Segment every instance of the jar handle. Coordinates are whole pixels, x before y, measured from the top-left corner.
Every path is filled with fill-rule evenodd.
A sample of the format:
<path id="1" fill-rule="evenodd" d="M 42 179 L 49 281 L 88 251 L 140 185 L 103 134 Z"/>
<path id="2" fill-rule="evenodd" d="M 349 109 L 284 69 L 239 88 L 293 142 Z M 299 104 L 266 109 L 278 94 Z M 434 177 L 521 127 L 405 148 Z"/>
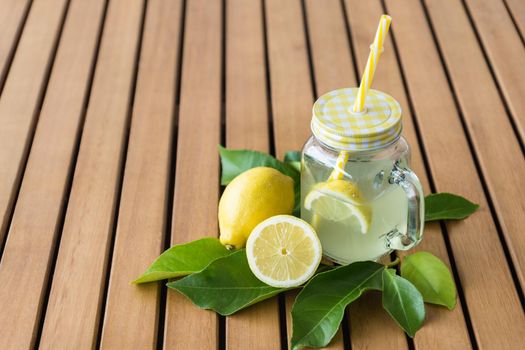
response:
<path id="1" fill-rule="evenodd" d="M 394 237 L 390 237 L 389 242 L 389 247 L 398 250 L 406 250 L 410 249 L 419 243 L 422 238 L 422 235 L 424 223 L 423 212 L 424 214 L 424 197 L 421 184 L 414 172 L 409 169 L 399 167 L 396 162 L 389 178 L 389 183 L 399 185 L 404 191 L 408 200 L 408 209 L 406 233 L 402 234 L 398 231 L 392 236 L 396 236 L 401 239 L 394 239 Z"/>

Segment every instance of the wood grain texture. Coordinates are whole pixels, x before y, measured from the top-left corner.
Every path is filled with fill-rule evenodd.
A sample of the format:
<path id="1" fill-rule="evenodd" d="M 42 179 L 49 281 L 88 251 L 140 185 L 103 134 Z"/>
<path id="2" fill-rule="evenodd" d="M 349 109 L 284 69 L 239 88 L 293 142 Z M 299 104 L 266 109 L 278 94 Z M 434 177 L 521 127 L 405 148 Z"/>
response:
<path id="1" fill-rule="evenodd" d="M 464 0 L 467 9 L 468 9 L 496 76 L 515 122 L 516 127 L 522 142 L 525 142 L 525 98 L 525 79 L 525 50 L 521 39 L 511 19 L 503 1 Z M 470 27 L 459 27 L 468 33 L 462 32 L 465 36 L 469 35 Z M 455 7 L 459 8 L 459 0 Z M 456 16 L 461 15 L 457 12 Z"/>
<path id="2" fill-rule="evenodd" d="M 269 153 L 268 106 L 268 99 L 266 89 L 266 77 L 264 43 L 262 2 L 258 0 L 228 0 L 226 6 L 226 146 L 230 148 L 253 149 Z M 279 306 L 277 296 L 268 300 L 252 306 L 248 309 L 226 318 L 226 348 L 231 349 L 250 349 L 254 350 L 281 349 L 279 318 Z"/>
<path id="3" fill-rule="evenodd" d="M 24 20 L 27 14 L 31 4 L 31 0 L 1 0 L 0 3 L 0 87 L 1 87 L 9 69 L 9 63 L 16 48 L 17 42 L 24 25 Z"/>
<path id="4" fill-rule="evenodd" d="M 466 30 L 469 26 L 468 19 L 456 1 L 447 0 L 443 1 L 427 1 L 430 14 L 451 78 L 470 135 L 494 205 L 508 245 L 522 288 L 525 288 L 525 237 L 522 233 L 525 222 L 525 202 L 525 187 L 512 185 L 520 182 L 525 170 L 525 162 L 519 145 L 489 70 L 484 61 L 483 55 L 476 43 L 474 32 Z M 460 42 L 454 40 L 459 34 L 465 39 Z"/>
<path id="5" fill-rule="evenodd" d="M 358 84 L 353 68 L 354 64 L 351 53 L 351 44 L 345 28 L 345 18 L 340 1 L 334 0 L 321 2 L 313 0 L 308 0 L 306 4 L 306 10 L 312 53 L 314 72 L 317 90 L 321 94 L 339 88 L 357 86 Z M 382 310 L 381 302 L 369 297 L 365 297 L 353 303 L 349 308 L 350 334 L 350 341 L 353 349 L 380 348 L 386 344 L 400 349 L 407 347 L 406 339 L 402 331 L 390 320 L 388 315 Z M 368 41 L 373 40 L 374 32 L 364 36 L 361 29 L 359 34 Z M 368 52 L 357 52 L 365 57 L 361 59 L 366 62 Z M 378 327 L 363 327 L 363 322 L 367 325 L 375 325 Z M 381 332 L 381 337 L 377 337 L 378 332 Z"/>
<path id="6" fill-rule="evenodd" d="M 402 330 L 388 315 L 381 307 L 381 297 L 380 293 L 374 292 L 368 292 L 357 301 L 351 304 L 348 309 L 350 332 L 350 337 L 352 349 L 408 349 L 407 340 Z"/>
<path id="7" fill-rule="evenodd" d="M 521 34 L 523 39 L 525 36 L 525 2 L 520 0 L 504 0 L 511 15 L 514 19 L 514 22 Z"/>
<path id="8" fill-rule="evenodd" d="M 447 230 L 477 342 L 481 347 L 494 348 L 514 348 L 520 343 L 520 330 L 524 329 L 525 320 L 499 239 L 472 157 L 448 83 L 421 6 L 418 1 L 411 1 L 402 5 L 394 1 L 387 1 L 387 9 L 396 21 L 396 25 L 393 29 L 406 80 L 422 135 L 430 168 L 437 190 L 463 194 L 473 201 L 481 205 L 481 209 L 474 215 L 463 221 L 447 223 Z"/>
<path id="9" fill-rule="evenodd" d="M 109 251 L 114 221 L 122 163 L 128 116 L 134 76 L 134 70 L 144 7 L 142 1 L 110 1 L 108 10 L 80 147 L 51 289 L 40 344 L 41 349 L 69 348 L 86 349 L 94 347 L 97 341 L 100 312 L 105 285 Z"/>
<path id="10" fill-rule="evenodd" d="M 278 156 L 289 150 L 300 150 L 310 133 L 309 128 L 311 117 L 311 108 L 313 100 L 308 62 L 308 54 L 300 1 L 294 1 L 282 2 L 267 0 L 266 5 L 268 40 L 268 47 L 270 63 L 270 76 L 275 136 L 275 144 Z M 285 296 L 288 344 L 292 335 L 292 328 L 291 311 L 297 292 L 288 292 Z M 343 335 L 340 329 L 329 345 L 328 349 L 343 349 Z"/>
<path id="11" fill-rule="evenodd" d="M 263 18 L 263 8 L 261 0 L 226 0 L 226 7 L 226 135 L 227 146 L 231 148 L 245 148 L 269 152 L 268 107 L 267 85 L 266 78 Z"/>
<path id="12" fill-rule="evenodd" d="M 305 6 L 310 42 L 312 61 L 317 93 L 320 96 L 332 90 L 340 88 L 357 86 L 358 82 L 356 78 L 352 56 L 352 50 L 350 41 L 346 32 L 344 10 L 339 0 L 329 0 L 325 1 L 307 0 Z"/>
<path id="13" fill-rule="evenodd" d="M 397 253 L 401 257 L 420 250 L 432 252 L 454 268 L 463 296 L 454 310 L 428 305 L 425 323 L 411 342 L 381 308 L 380 293 L 370 292 L 349 307 L 347 329 L 339 330 L 328 348 L 376 349 L 414 349 L 520 348 L 525 319 L 516 288 L 525 287 L 525 241 L 520 229 L 525 222 L 520 176 L 525 170 L 522 148 L 525 128 L 524 39 L 525 4 L 516 0 L 396 0 L 315 0 L 0 0 L 0 253 L 0 349 L 125 348 L 156 349 L 277 349 L 292 336 L 290 311 L 297 292 L 285 294 L 287 339 L 281 339 L 279 304 L 275 297 L 226 318 L 222 328 L 215 313 L 198 309 L 179 293 L 167 291 L 167 306 L 161 303 L 159 284 L 133 286 L 128 284 L 159 255 L 170 235 L 172 244 L 218 234 L 216 211 L 220 190 L 217 145 L 277 152 L 299 149 L 310 134 L 311 107 L 316 94 L 357 84 L 355 71 L 361 74 L 383 5 L 394 19 L 372 87 L 393 95 L 403 107 L 404 135 L 412 147 L 412 168 L 418 175 L 427 194 L 431 189 L 457 193 L 481 204 L 481 210 L 464 221 L 447 222 L 443 233 L 439 223 L 426 224 L 424 241 L 412 251 Z M 167 213 L 170 182 L 175 184 L 173 212 Z M 181 33 L 184 37 L 181 78 L 179 56 Z M 176 158 L 175 179 L 170 179 L 172 160 Z M 508 264 L 512 264 L 517 277 L 513 281 Z"/>
<path id="14" fill-rule="evenodd" d="M 217 146 L 220 142 L 221 124 L 221 1 L 193 0 L 187 2 L 185 22 L 178 132 L 177 157 L 171 240 L 172 244 L 190 241 L 205 236 L 218 236 L 217 209 L 219 189 L 219 160 Z M 218 328 L 217 315 L 210 311 L 199 310 L 185 297 L 173 291 L 168 291 L 164 343 L 165 349 L 215 349 L 218 345 Z"/>
<path id="15" fill-rule="evenodd" d="M 41 98 L 45 89 L 49 69 L 52 64 L 54 49 L 60 33 L 60 28 L 66 8 L 67 0 L 35 0 L 29 15 L 13 61 L 0 98 L 0 165 L 0 220 L 0 243 L 4 239 L 7 227 L 29 149 Z"/>
<path id="16" fill-rule="evenodd" d="M 311 109 L 314 97 L 312 90 L 305 35 L 302 17 L 301 2 L 297 0 L 284 1 L 272 0 L 265 0 L 266 9 L 268 48 L 272 101 L 276 155 L 282 159 L 285 152 L 292 150 L 300 150 L 310 134 Z"/>
<path id="17" fill-rule="evenodd" d="M 45 98 L 14 213 L 8 239 L 0 266 L 0 308 L 4 311 L 0 312 L 0 349 L 25 349 L 33 346 L 40 319 L 42 304 L 47 288 L 48 276 L 66 199 L 69 179 L 72 172 L 72 162 L 78 139 L 78 131 L 81 125 L 85 100 L 87 95 L 104 4 L 103 0 L 88 2 L 74 1 L 70 7 L 55 61 L 56 65 L 52 73 Z"/>
<path id="18" fill-rule="evenodd" d="M 180 36 L 182 1 L 158 0 L 148 2 L 145 23 L 129 141 L 113 256 L 101 345 L 101 349 L 155 349 L 157 342 L 157 330 L 159 311 L 160 287 L 165 288 L 164 283 L 152 283 L 145 285 L 130 285 L 130 281 L 138 277 L 155 259 L 162 252 L 166 227 L 168 191 L 171 153 L 171 142 L 174 119 L 174 109 L 176 92 L 179 40 Z"/>
<path id="19" fill-rule="evenodd" d="M 403 135 L 411 146 L 411 167 L 422 182 L 425 193 L 430 193 L 430 187 L 414 123 L 414 117 L 410 109 L 398 64 L 391 36 L 385 41 L 385 51 L 378 66 L 378 71 L 374 78 L 373 87 L 390 94 L 399 102 L 403 110 Z M 415 348 L 422 349 L 432 348 L 436 343 L 436 339 L 439 339 L 439 344 L 445 348 L 456 348 L 463 349 L 471 347 L 467 328 L 459 299 L 458 304 L 454 310 L 450 311 L 444 308 L 427 308 L 426 325 L 417 334 L 414 340 Z M 379 1 L 364 3 L 360 1 L 348 0 L 346 3 L 358 66 L 360 71 L 364 70 L 369 49 L 370 41 L 375 32 L 377 22 L 383 11 Z M 401 256 L 418 251 L 427 251 L 437 256 L 450 267 L 450 263 L 442 232 L 437 224 L 426 225 L 423 240 L 414 251 L 397 252 Z M 395 30 L 397 21 L 394 17 L 391 30 Z M 373 337 L 368 337 L 364 339 L 374 339 Z M 399 339 L 398 344 L 404 343 Z M 372 302 L 378 300 L 371 298 Z M 351 322 L 352 326 L 357 322 Z"/>
<path id="20" fill-rule="evenodd" d="M 280 323 L 279 318 L 279 306 L 277 296 L 251 306 L 247 309 L 241 311 L 232 316 L 228 316 L 226 320 L 226 348 L 229 349 L 281 349 Z"/>

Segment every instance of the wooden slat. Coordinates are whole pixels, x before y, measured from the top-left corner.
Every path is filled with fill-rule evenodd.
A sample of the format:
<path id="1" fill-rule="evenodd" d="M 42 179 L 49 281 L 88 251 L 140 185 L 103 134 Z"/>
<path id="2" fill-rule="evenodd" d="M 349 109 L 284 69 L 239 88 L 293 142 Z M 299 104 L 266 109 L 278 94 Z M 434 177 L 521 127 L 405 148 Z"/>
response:
<path id="1" fill-rule="evenodd" d="M 525 237 L 522 233 L 525 222 L 525 202 L 525 187 L 508 185 L 519 183 L 525 171 L 525 160 L 521 154 L 521 150 L 489 70 L 485 64 L 482 52 L 476 43 L 474 33 L 464 29 L 469 27 L 468 18 L 457 1 L 446 0 L 446 1 L 428 1 L 428 7 L 445 60 L 470 134 L 489 190 L 512 257 L 521 286 L 525 288 Z M 464 38 L 461 42 L 453 39 L 460 35 Z"/>
<path id="2" fill-rule="evenodd" d="M 404 88 L 391 37 L 385 42 L 385 51 L 378 66 L 378 70 L 373 83 L 373 87 L 390 94 L 399 101 L 403 110 L 403 135 L 412 147 L 411 167 L 419 177 L 422 182 L 425 193 L 430 193 L 429 183 L 414 125 L 413 118 Z M 467 328 L 459 299 L 457 307 L 451 312 L 443 308 L 437 308 L 427 307 L 427 325 L 420 330 L 414 340 L 415 346 L 420 349 L 433 348 L 436 339 L 440 339 L 440 346 L 447 348 L 470 348 L 470 342 Z M 357 63 L 360 71 L 364 69 L 369 51 L 369 46 L 377 27 L 378 20 L 383 11 L 379 2 L 366 2 L 351 0 L 346 2 L 353 37 Z M 437 224 L 427 224 L 425 228 L 425 235 L 422 242 L 414 251 L 428 251 L 437 256 L 450 266 L 448 255 L 441 230 Z M 395 17 L 392 24 L 393 30 L 395 30 L 397 20 Z M 374 341 L 383 342 L 377 337 L 368 337 Z M 398 252 L 402 256 L 414 252 L 409 251 L 405 254 Z M 381 332 L 381 327 L 377 327 L 377 331 Z M 377 347 L 383 346 L 380 342 Z M 357 322 L 351 322 L 352 326 Z"/>
<path id="3" fill-rule="evenodd" d="M 266 79 L 262 3 L 258 0 L 229 0 L 226 4 L 226 140 L 227 147 L 232 148 L 254 149 L 269 152 L 268 117 L 268 102 L 266 90 Z M 279 306 L 277 296 L 269 300 L 255 305 L 226 319 L 226 347 L 230 349 L 280 349 Z"/>
<path id="4" fill-rule="evenodd" d="M 525 326 L 525 320 L 522 310 L 499 239 L 465 136 L 442 66 L 420 3 L 414 0 L 402 5 L 394 1 L 387 1 L 387 8 L 396 20 L 396 25 L 393 29 L 408 87 L 423 138 L 429 164 L 437 190 L 462 194 L 481 205 L 480 210 L 466 220 L 455 222 L 448 222 L 446 226 L 477 342 L 481 347 L 494 348 L 516 348 L 521 341 L 519 335 Z"/>
<path id="5" fill-rule="evenodd" d="M 88 109 L 57 259 L 41 338 L 40 347 L 44 349 L 69 348 L 91 348 L 96 344 L 99 319 L 106 278 L 106 273 L 120 178 L 130 101 L 134 77 L 135 56 L 138 48 L 144 3 L 137 1 L 113 0 L 109 5 Z"/>
<path id="6" fill-rule="evenodd" d="M 267 28 L 270 74 L 276 153 L 278 157 L 282 158 L 285 152 L 292 150 L 299 150 L 310 134 L 311 109 L 313 101 L 313 93 L 311 87 L 311 82 L 301 10 L 301 4 L 299 0 L 286 1 L 266 0 L 266 6 Z"/>
<path id="7" fill-rule="evenodd" d="M 176 89 L 182 1 L 158 0 L 148 2 L 147 7 L 141 55 L 134 102 L 130 135 L 115 242 L 104 324 L 100 348 L 107 349 L 156 349 L 159 302 L 159 286 L 165 287 L 156 283 L 138 286 L 129 286 L 130 281 L 139 276 L 162 251 L 166 226 L 169 175 L 170 171 L 171 143 L 173 124 L 173 109 Z"/>
<path id="8" fill-rule="evenodd" d="M 351 54 L 350 42 L 346 31 L 344 13 L 340 1 L 334 0 L 321 2 L 314 0 L 310 0 L 305 3 L 308 22 L 313 62 L 317 90 L 320 94 L 343 87 L 357 86 L 357 80 L 353 68 L 354 64 Z M 403 333 L 382 309 L 380 300 L 366 296 L 349 306 L 350 334 L 351 345 L 353 349 L 374 348 L 382 348 L 386 344 L 396 349 L 407 348 L 406 339 Z M 356 35 L 366 40 L 372 40 L 374 33 L 363 33 L 362 29 Z M 368 52 L 359 52 L 363 56 L 361 61 L 366 61 Z"/>
<path id="9" fill-rule="evenodd" d="M 31 1 L 29 0 L 2 0 L 0 3 L 0 80 L 0 87 L 1 87 L 8 72 L 10 60 L 16 48 L 16 45 L 24 24 L 24 20 L 30 7 Z"/>
<path id="10" fill-rule="evenodd" d="M 53 58 L 54 48 L 60 32 L 60 28 L 66 7 L 66 0 L 35 0 L 29 15 L 13 61 L 0 98 L 0 164 L 3 164 L 0 168 L 0 243 L 4 239 L 16 194 L 27 155 L 41 98 L 46 84 L 47 74 Z"/>
<path id="11" fill-rule="evenodd" d="M 229 316 L 226 321 L 226 349 L 281 349 L 280 335 L 279 306 L 277 297 L 275 297 L 254 305 L 245 310 L 240 311 L 233 316 Z"/>
<path id="12" fill-rule="evenodd" d="M 309 125 L 311 118 L 311 109 L 313 98 L 305 34 L 300 1 L 292 1 L 282 2 L 275 0 L 266 0 L 266 9 L 268 44 L 272 100 L 276 153 L 281 156 L 288 150 L 300 150 L 302 145 L 310 134 Z M 288 343 L 292 335 L 291 309 L 297 293 L 291 292 L 285 295 L 286 314 Z M 333 341 L 329 346 L 330 349 L 343 349 L 343 336 L 340 328 Z"/>
<path id="13" fill-rule="evenodd" d="M 525 98 L 525 79 L 525 50 L 522 42 L 505 6 L 503 1 L 464 0 L 469 11 L 494 71 L 513 117 L 522 142 L 525 142 Z M 463 41 L 463 36 L 454 40 Z M 470 35 L 462 31 L 462 35 Z M 463 28 L 467 31 L 471 28 Z M 460 5 L 458 0 L 456 5 Z"/>
<path id="14" fill-rule="evenodd" d="M 172 233 L 171 240 L 173 244 L 190 241 L 206 235 L 218 236 L 217 211 L 219 185 L 219 160 L 216 147 L 220 142 L 221 114 L 221 1 L 192 0 L 187 2 L 186 9 L 179 118 Z M 218 345 L 218 325 L 216 313 L 199 310 L 185 297 L 173 291 L 168 291 L 164 344 L 165 349 L 215 349 Z"/>
<path id="15" fill-rule="evenodd" d="M 525 38 L 525 2 L 521 0 L 504 0 L 506 3 L 508 8 L 511 13 L 512 17 L 514 18 L 514 22 L 521 34 L 522 38 Z"/>
<path id="16" fill-rule="evenodd" d="M 348 37 L 345 25 L 344 10 L 339 0 L 318 1 L 314 0 L 307 0 L 305 4 L 310 41 L 311 53 L 317 92 L 320 96 L 332 90 L 340 88 L 357 86 L 358 83 L 355 74 L 354 66 L 351 52 L 351 44 Z"/>
<path id="17" fill-rule="evenodd" d="M 13 217 L 8 240 L 0 266 L 0 308 L 4 311 L 0 312 L 0 349 L 25 349 L 33 345 L 38 328 L 43 300 L 46 292 L 49 269 L 51 265 L 56 238 L 63 213 L 74 153 L 78 139 L 78 131 L 81 124 L 84 104 L 88 91 L 98 34 L 100 30 L 104 1 L 76 1 L 71 3 L 57 55 L 39 120 L 27 166 Z"/>
<path id="18" fill-rule="evenodd" d="M 350 337 L 352 349 L 407 349 L 407 341 L 403 332 L 395 322 L 389 318 L 388 314 L 381 308 L 381 295 L 375 292 L 371 292 L 362 296 L 358 301 L 351 304 L 348 309 L 350 328 Z"/>
<path id="19" fill-rule="evenodd" d="M 226 0 L 226 126 L 226 138 L 227 146 L 231 148 L 243 148 L 269 152 L 268 110 L 268 103 L 265 62 L 263 23 L 263 9 L 261 0 Z"/>

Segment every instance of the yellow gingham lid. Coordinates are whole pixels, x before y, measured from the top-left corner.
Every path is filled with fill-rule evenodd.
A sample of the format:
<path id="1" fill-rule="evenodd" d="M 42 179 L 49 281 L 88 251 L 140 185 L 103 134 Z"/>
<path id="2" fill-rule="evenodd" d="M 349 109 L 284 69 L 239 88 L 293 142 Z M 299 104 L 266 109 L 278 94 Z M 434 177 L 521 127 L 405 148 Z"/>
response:
<path id="1" fill-rule="evenodd" d="M 391 96 L 379 91 L 370 89 L 367 94 L 365 103 L 366 109 L 361 113 L 353 113 L 353 107 L 358 88 L 345 88 L 329 92 L 321 96 L 315 103 L 313 107 L 313 115 L 311 125 L 312 132 L 319 140 L 329 146 L 338 150 L 357 151 L 378 149 L 387 146 L 399 138 L 402 129 L 401 116 L 401 108 L 398 102 Z"/>

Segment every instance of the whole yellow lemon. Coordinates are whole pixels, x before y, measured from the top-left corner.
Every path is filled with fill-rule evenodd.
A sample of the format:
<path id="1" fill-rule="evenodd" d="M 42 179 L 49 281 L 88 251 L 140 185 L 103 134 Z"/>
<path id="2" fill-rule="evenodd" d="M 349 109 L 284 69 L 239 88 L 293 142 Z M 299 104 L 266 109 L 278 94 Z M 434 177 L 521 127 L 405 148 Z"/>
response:
<path id="1" fill-rule="evenodd" d="M 266 219 L 273 216 L 283 214 L 291 214 L 294 206 L 294 183 L 293 179 L 272 168 L 264 167 L 257 167 L 246 171 L 235 178 L 225 189 L 219 202 L 218 215 L 220 231 L 220 241 L 224 245 L 236 248 L 243 248 L 253 228 Z"/>

